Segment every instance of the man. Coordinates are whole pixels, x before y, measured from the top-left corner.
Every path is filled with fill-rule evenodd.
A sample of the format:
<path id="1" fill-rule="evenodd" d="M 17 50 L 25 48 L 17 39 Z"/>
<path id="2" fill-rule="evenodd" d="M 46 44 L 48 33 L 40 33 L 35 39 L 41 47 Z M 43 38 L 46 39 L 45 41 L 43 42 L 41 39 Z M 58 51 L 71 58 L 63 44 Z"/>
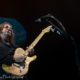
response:
<path id="1" fill-rule="evenodd" d="M 13 51 L 17 46 L 15 44 L 14 33 L 12 29 L 12 25 L 9 23 L 5 22 L 1 24 L 0 25 L 0 61 L 5 59 L 5 57 L 6 57 L 11 54 L 13 54 L 10 52 L 14 52 Z"/>
<path id="2" fill-rule="evenodd" d="M 1 24 L 0 25 L 0 77 L 1 77 L 6 74 L 2 69 L 2 64 L 6 63 L 10 65 L 12 64 L 14 60 L 13 59 L 14 52 L 13 52 L 17 46 L 16 45 L 15 43 L 14 32 L 12 29 L 12 25 L 10 23 L 6 22 L 5 22 Z"/>
<path id="3" fill-rule="evenodd" d="M 17 47 L 15 43 L 14 31 L 12 29 L 12 25 L 9 23 L 5 22 L 5 23 L 0 24 L 0 62 L 2 63 L 0 67 L 2 66 L 3 71 L 4 71 L 11 74 L 18 76 L 20 76 L 25 75 L 28 71 L 29 66 L 30 62 L 36 59 L 36 55 L 32 56 L 34 57 L 29 57 L 25 58 L 23 62 L 19 63 L 15 61 L 14 61 L 13 57 L 14 55 L 14 51 Z M 31 52 L 32 54 L 32 49 Z"/>

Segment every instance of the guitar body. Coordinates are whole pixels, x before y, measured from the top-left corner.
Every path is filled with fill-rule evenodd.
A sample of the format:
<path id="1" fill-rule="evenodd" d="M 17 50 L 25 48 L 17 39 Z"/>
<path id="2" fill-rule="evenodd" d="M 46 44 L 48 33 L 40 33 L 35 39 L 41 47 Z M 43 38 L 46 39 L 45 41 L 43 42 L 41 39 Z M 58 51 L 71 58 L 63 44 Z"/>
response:
<path id="1" fill-rule="evenodd" d="M 26 52 L 21 48 L 17 48 L 15 51 L 13 58 L 16 62 L 23 62 L 26 57 L 24 54 Z"/>
<path id="2" fill-rule="evenodd" d="M 38 57 L 35 55 L 31 57 L 27 57 L 25 61 L 25 66 L 22 71 L 18 66 L 14 65 L 14 64 L 13 62 L 12 66 L 4 64 L 2 64 L 2 69 L 6 72 L 13 75 L 18 76 L 23 76 L 28 73 L 30 63 L 36 59 Z"/>

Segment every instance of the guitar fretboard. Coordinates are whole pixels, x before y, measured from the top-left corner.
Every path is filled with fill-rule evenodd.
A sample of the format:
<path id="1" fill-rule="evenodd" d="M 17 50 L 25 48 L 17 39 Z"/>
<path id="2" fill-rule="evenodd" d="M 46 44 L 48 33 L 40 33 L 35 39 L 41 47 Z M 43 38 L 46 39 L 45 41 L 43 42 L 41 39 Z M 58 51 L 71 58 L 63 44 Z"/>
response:
<path id="1" fill-rule="evenodd" d="M 45 33 L 42 31 L 38 36 L 31 44 L 28 48 L 30 50 L 34 48 L 39 41 L 43 36 Z"/>

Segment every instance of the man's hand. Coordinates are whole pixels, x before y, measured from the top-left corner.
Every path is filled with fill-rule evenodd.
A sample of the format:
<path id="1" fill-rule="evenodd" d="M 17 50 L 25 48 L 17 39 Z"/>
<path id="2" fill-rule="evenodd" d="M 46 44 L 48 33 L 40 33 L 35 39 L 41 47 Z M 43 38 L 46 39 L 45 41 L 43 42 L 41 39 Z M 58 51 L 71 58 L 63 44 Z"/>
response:
<path id="1" fill-rule="evenodd" d="M 29 52 L 29 56 L 33 56 L 35 51 L 34 49 L 29 50 L 31 51 L 27 51 Z"/>

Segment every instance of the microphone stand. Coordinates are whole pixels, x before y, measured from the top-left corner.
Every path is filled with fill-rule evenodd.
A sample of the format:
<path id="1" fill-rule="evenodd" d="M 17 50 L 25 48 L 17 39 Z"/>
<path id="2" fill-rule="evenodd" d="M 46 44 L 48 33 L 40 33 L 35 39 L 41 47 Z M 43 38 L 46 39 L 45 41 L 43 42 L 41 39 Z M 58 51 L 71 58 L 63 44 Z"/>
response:
<path id="1" fill-rule="evenodd" d="M 55 25 L 50 21 L 48 21 L 53 27 L 54 25 L 54 30 L 52 27 L 51 30 L 53 32 L 55 32 L 61 36 L 62 34 L 67 40 L 71 40 L 72 46 L 73 44 L 75 51 L 74 49 L 75 54 L 76 66 L 76 67 L 78 71 L 79 74 L 80 72 L 80 64 L 78 54 L 79 54 L 78 47 L 76 43 L 75 38 L 67 33 L 66 29 L 64 27 L 65 31 L 63 31 Z"/>
<path id="2" fill-rule="evenodd" d="M 41 23 L 43 18 L 44 20 L 45 18 L 45 22 L 46 21 L 54 27 L 55 28 L 51 28 L 52 33 L 53 32 L 56 32 L 57 34 L 62 35 L 65 37 L 67 38 L 65 39 L 71 40 L 72 45 L 73 45 L 75 49 L 74 53 L 75 51 L 75 55 L 76 65 L 78 72 L 80 71 L 79 64 L 80 66 L 79 60 L 78 53 L 79 55 L 78 48 L 78 47 L 75 40 L 73 36 L 69 35 L 68 33 L 60 21 L 52 15 L 50 14 L 43 16 L 35 21 L 36 22 L 40 22 Z M 61 29 L 52 23 L 48 18 L 52 18 L 53 19 L 60 25 L 62 29 Z"/>

